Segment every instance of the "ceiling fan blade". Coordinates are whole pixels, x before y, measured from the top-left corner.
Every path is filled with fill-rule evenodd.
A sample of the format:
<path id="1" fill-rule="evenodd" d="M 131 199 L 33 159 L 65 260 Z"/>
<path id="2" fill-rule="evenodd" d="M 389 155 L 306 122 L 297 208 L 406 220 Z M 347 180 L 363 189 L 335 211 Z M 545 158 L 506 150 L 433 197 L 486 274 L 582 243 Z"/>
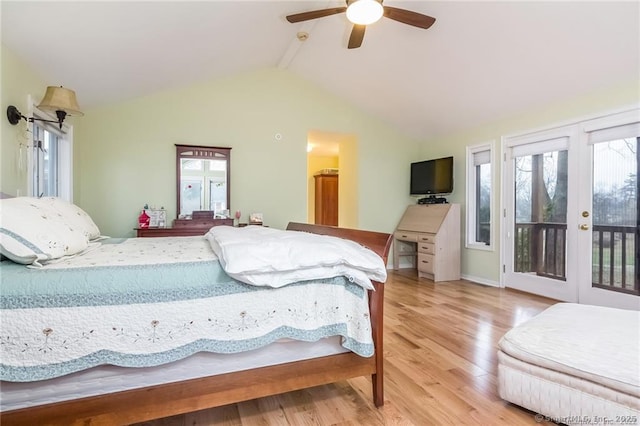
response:
<path id="1" fill-rule="evenodd" d="M 362 44 L 365 32 L 366 25 L 362 25 L 354 24 L 349 40 L 348 45 L 348 49 L 359 48 Z"/>
<path id="2" fill-rule="evenodd" d="M 338 7 L 332 8 L 319 10 L 300 13 L 286 16 L 287 21 L 291 23 L 295 23 L 310 20 L 328 16 L 336 14 L 345 12 L 348 7 Z"/>
<path id="3" fill-rule="evenodd" d="M 393 20 L 417 27 L 427 29 L 432 26 L 435 21 L 435 18 L 416 12 L 411 11 L 388 6 L 384 6 L 384 16 Z"/>

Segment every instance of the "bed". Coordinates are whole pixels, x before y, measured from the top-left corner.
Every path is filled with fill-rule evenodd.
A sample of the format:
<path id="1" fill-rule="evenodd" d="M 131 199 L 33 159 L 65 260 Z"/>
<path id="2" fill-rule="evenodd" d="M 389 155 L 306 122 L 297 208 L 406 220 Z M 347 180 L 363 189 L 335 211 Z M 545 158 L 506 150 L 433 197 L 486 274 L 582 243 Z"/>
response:
<path id="1" fill-rule="evenodd" d="M 0 421 L 4 424 L 129 424 L 228 404 L 361 376 L 371 376 L 373 401 L 376 406 L 383 406 L 383 375 L 382 324 L 384 287 L 382 274 L 369 281 L 371 290 L 359 285 L 362 277 L 354 273 L 313 279 L 292 270 L 288 285 L 256 283 L 248 284 L 237 279 L 231 262 L 226 262 L 230 272 L 221 269 L 224 257 L 214 261 L 198 259 L 214 245 L 211 237 L 184 237 L 145 239 L 97 239 L 95 227 L 80 209 L 65 205 L 63 209 L 72 210 L 76 223 L 69 228 L 81 228 L 87 239 L 86 247 L 75 254 L 62 250 L 54 260 L 48 252 L 35 254 L 28 267 L 5 260 L 0 270 L 4 284 L 19 270 L 18 286 L 2 287 L 2 372 Z M 354 242 L 367 248 L 385 265 L 391 240 L 390 234 L 289 222 L 287 233 L 299 235 L 317 234 Z M 34 325 L 36 339 L 25 332 L 6 332 L 17 324 L 36 322 L 20 316 L 26 311 L 49 309 L 61 311 L 86 310 L 80 326 L 61 338 L 69 317 L 49 318 L 50 326 Z M 291 326 L 297 334 L 283 334 L 281 325 L 265 335 L 252 333 L 277 316 L 269 308 L 269 294 L 283 294 L 285 299 L 302 301 L 303 306 L 277 309 L 303 321 L 311 321 L 309 327 Z M 11 208 L 2 201 L 2 254 L 14 243 L 12 256 L 23 261 L 29 256 L 6 235 L 14 236 L 23 231 L 9 223 Z M 118 259 L 134 257 L 124 247 L 138 249 L 146 245 L 161 247 L 168 259 L 165 263 L 145 262 L 143 256 L 131 265 L 117 266 Z M 136 309 L 153 311 L 145 328 L 137 328 L 115 295 L 115 286 L 135 299 Z M 221 347 L 218 338 L 202 337 L 206 327 L 223 335 L 233 329 L 247 334 Z M 138 349 L 117 349 L 132 342 L 140 345 L 167 344 L 152 355 L 137 356 Z M 66 285 L 73 280 L 92 282 L 99 271 L 100 288 L 68 290 Z M 178 255 L 190 268 L 188 274 L 167 264 Z M 106 267 L 92 263 L 106 252 L 116 266 Z M 48 276 L 45 289 L 29 280 L 32 274 Z M 201 284 L 212 275 L 224 278 L 218 288 Z M 138 280 L 150 278 L 155 284 L 135 294 Z M 340 309 L 350 324 L 344 325 L 330 318 Z M 170 282 L 192 281 L 186 283 L 188 291 L 174 289 L 163 280 Z M 349 311 L 357 307 L 342 307 L 352 299 L 358 304 L 364 303 L 366 311 Z M 222 304 L 207 308 L 202 300 L 219 298 Z M 126 270 L 128 282 L 115 275 L 115 269 Z M 198 317 L 200 304 L 209 310 L 207 317 Z M 203 263 L 220 265 L 216 270 L 204 270 Z M 66 222 L 48 209 L 47 218 Z M 177 313 L 175 317 L 161 310 L 167 305 Z M 27 351 L 36 355 L 32 361 L 22 357 Z M 32 219 L 21 206 L 22 219 Z M 264 278 L 252 270 L 250 279 Z M 78 296 L 83 300 L 83 306 L 75 307 Z M 95 349 L 108 342 L 107 351 Z M 37 296 L 30 293 L 33 288 L 41 288 Z M 100 326 L 108 318 L 112 327 Z M 235 316 L 230 319 L 228 311 L 235 309 Z M 322 304 L 325 298 L 337 303 Z M 26 302 L 37 304 L 26 309 Z M 117 308 L 111 312 L 105 305 Z"/>
<path id="2" fill-rule="evenodd" d="M 512 329 L 503 336 L 499 343 L 498 360 L 499 395 L 505 400 L 540 414 L 537 418 L 565 424 L 637 424 L 640 420 L 640 312 L 636 311 L 570 303 L 557 303 L 530 320 Z"/>

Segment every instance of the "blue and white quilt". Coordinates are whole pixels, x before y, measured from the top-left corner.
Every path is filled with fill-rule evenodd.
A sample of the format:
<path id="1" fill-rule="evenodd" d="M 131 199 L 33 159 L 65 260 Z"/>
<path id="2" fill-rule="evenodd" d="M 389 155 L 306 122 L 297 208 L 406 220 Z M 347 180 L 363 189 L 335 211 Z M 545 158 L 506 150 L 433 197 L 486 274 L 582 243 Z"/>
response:
<path id="1" fill-rule="evenodd" d="M 367 290 L 344 275 L 291 283 L 279 288 L 252 285 L 233 279 L 225 272 L 206 238 L 200 237 L 160 238 L 107 240 L 98 247 L 84 254 L 36 269 L 4 260 L 0 266 L 2 289 L 0 296 L 0 380 L 25 382 L 49 379 L 105 364 L 129 367 L 155 366 L 181 359 L 200 351 L 233 353 L 255 349 L 281 339 L 312 341 L 325 337 L 339 335 L 345 348 L 367 358 L 374 353 L 369 316 Z"/>

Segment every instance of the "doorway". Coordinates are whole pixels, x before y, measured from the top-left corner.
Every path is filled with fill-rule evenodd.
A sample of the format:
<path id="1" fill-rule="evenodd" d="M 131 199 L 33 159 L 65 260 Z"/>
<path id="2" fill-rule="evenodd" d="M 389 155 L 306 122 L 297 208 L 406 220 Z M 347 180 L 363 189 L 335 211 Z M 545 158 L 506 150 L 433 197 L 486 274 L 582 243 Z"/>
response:
<path id="1" fill-rule="evenodd" d="M 358 221 L 357 174 L 357 151 L 356 136 L 349 134 L 315 131 L 308 132 L 307 149 L 307 217 L 308 223 L 320 223 L 316 217 L 318 213 L 316 200 L 318 179 L 316 175 L 323 174 L 326 178 L 320 179 L 330 184 L 337 183 L 337 222 L 330 223 L 345 227 L 357 227 Z M 326 208 L 334 208 L 336 203 L 325 203 Z M 329 187 L 327 185 L 327 192 L 335 194 L 335 191 L 328 191 Z"/>
<path id="2" fill-rule="evenodd" d="M 635 110 L 563 127 L 505 139 L 503 146 L 504 153 L 503 196 L 504 207 L 503 262 L 502 280 L 505 286 L 565 301 L 635 309 L 640 308 L 640 252 L 638 184 L 639 165 L 638 142 L 640 138 L 640 110 Z"/>

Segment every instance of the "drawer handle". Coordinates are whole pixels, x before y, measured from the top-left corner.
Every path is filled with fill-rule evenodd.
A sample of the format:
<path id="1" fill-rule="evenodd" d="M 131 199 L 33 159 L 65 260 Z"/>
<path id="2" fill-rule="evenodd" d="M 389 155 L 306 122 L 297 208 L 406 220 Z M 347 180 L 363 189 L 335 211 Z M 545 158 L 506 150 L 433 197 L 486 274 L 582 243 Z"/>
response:
<path id="1" fill-rule="evenodd" d="M 428 264 L 429 262 L 425 260 L 422 260 L 422 263 L 424 263 Z"/>

